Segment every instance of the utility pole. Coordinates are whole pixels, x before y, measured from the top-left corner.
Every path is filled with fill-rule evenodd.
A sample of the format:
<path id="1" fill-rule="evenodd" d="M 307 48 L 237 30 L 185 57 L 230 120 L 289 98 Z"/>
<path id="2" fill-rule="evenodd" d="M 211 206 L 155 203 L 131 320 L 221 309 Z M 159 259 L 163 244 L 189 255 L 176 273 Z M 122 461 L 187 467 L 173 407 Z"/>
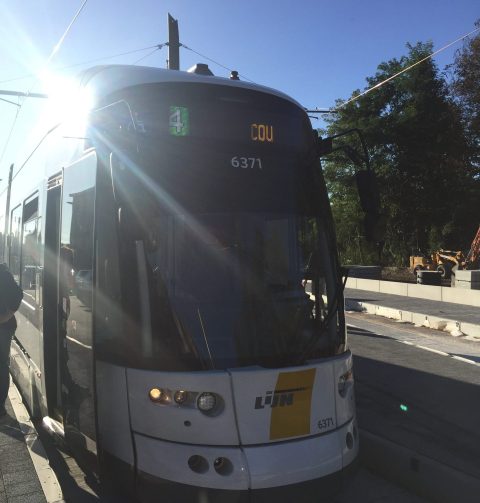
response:
<path id="1" fill-rule="evenodd" d="M 8 182 L 7 192 L 6 205 L 5 226 L 4 231 L 4 240 L 2 252 L 2 260 L 5 261 L 5 253 L 7 248 L 7 244 L 9 241 L 9 233 L 8 235 L 9 227 L 10 201 L 11 193 L 11 187 L 12 183 L 13 175 L 14 164 L 11 164 L 9 173 Z"/>
<path id="2" fill-rule="evenodd" d="M 167 68 L 173 70 L 180 70 L 179 57 L 179 49 L 180 47 L 179 38 L 178 21 L 173 18 L 169 13 L 168 15 L 168 32 L 169 36 L 168 45 L 168 51 Z"/>

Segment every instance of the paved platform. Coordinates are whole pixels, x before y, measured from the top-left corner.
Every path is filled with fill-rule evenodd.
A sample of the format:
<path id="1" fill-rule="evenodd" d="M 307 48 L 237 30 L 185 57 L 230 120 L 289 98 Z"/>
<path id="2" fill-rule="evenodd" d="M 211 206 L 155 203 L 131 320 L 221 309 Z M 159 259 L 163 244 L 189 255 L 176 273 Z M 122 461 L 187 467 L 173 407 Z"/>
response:
<path id="1" fill-rule="evenodd" d="M 0 419 L 0 503 L 59 503 L 63 501 L 62 494 L 54 473 L 50 468 L 49 463 L 42 446 L 38 439 L 36 431 L 29 419 L 28 415 L 15 386 L 11 383 L 6 406 L 8 416 Z"/>
<path id="2" fill-rule="evenodd" d="M 346 306 L 347 310 L 362 310 L 371 314 L 375 314 L 391 318 L 450 332 L 454 336 L 466 335 L 469 339 L 480 342 L 480 308 L 473 306 L 436 301 L 431 300 L 357 289 L 347 288 L 345 292 Z"/>

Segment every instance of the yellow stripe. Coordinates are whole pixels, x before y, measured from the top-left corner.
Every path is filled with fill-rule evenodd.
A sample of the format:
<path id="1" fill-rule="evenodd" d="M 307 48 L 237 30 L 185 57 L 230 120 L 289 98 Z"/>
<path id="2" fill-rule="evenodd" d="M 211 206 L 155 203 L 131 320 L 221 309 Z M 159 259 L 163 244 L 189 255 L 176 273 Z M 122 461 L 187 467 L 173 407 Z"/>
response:
<path id="1" fill-rule="evenodd" d="M 310 434 L 311 398 L 313 385 L 315 377 L 316 369 L 312 369 L 292 372 L 281 372 L 278 377 L 275 392 L 276 394 L 274 400 L 279 402 L 272 408 L 270 430 L 270 440 L 274 440 L 279 439 Z M 293 397 L 293 404 L 288 404 Z M 279 390 L 283 392 L 278 394 Z"/>

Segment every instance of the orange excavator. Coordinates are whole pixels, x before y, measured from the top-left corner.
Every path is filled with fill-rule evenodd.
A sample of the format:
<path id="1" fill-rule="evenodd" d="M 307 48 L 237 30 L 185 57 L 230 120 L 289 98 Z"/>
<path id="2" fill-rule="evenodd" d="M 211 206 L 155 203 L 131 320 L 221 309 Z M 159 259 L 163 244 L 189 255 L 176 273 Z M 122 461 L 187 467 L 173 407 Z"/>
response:
<path id="1" fill-rule="evenodd" d="M 462 251 L 445 250 L 441 249 L 432 253 L 430 257 L 416 256 L 410 256 L 410 267 L 415 276 L 421 270 L 434 270 L 439 271 L 443 279 L 449 279 L 453 269 L 473 269 L 480 266 L 480 225 L 473 240 L 468 254 L 465 256 Z"/>

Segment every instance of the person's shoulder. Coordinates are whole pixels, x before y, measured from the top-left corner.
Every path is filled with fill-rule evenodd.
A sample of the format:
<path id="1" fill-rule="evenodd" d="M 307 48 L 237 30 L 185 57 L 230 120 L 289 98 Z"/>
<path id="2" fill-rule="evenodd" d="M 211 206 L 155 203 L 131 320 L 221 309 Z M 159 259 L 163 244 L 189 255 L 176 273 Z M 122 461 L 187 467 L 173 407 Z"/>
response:
<path id="1" fill-rule="evenodd" d="M 0 281 L 10 283 L 14 280 L 13 276 L 8 267 L 7 264 L 0 264 Z"/>
<path id="2" fill-rule="evenodd" d="M 12 275 L 10 270 L 7 264 L 5 263 L 1 263 L 0 266 L 0 274 L 5 275 L 11 276 Z"/>
<path id="3" fill-rule="evenodd" d="M 0 290 L 3 290 L 2 297 L 5 301 L 6 298 L 8 308 L 12 311 L 17 311 L 22 300 L 23 296 L 23 292 L 8 268 L 7 264 L 0 264 Z"/>

